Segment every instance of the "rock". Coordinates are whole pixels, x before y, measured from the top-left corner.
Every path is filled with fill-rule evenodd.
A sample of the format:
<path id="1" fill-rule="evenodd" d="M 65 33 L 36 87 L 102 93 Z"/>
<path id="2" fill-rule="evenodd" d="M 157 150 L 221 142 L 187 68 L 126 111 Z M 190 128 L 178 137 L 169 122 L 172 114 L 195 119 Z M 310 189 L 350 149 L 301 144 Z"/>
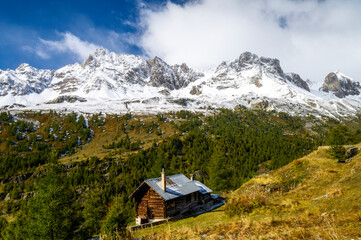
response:
<path id="1" fill-rule="evenodd" d="M 65 102 L 74 103 L 78 101 L 80 102 L 84 102 L 88 101 L 84 98 L 78 96 L 64 95 L 65 96 L 60 96 L 53 100 L 46 102 L 46 104 L 57 104 Z"/>
<path id="2" fill-rule="evenodd" d="M 159 92 L 159 93 L 165 95 L 165 96 L 169 96 L 170 94 L 170 92 L 168 90 L 164 89 L 160 91 Z"/>
<path id="3" fill-rule="evenodd" d="M 41 177 L 45 175 L 45 170 L 41 170 L 37 172 L 35 172 L 31 175 L 35 178 Z"/>
<path id="4" fill-rule="evenodd" d="M 314 201 L 315 201 L 322 199 L 330 197 L 329 196 L 329 194 L 327 193 L 323 195 L 312 199 Z"/>
<path id="5" fill-rule="evenodd" d="M 190 92 L 190 94 L 194 95 L 198 95 L 197 96 L 203 93 L 200 91 L 201 86 L 193 86 Z"/>
<path id="6" fill-rule="evenodd" d="M 78 194 L 82 194 L 89 191 L 89 187 L 82 186 L 84 187 L 78 187 L 76 190 L 76 191 Z"/>
<path id="7" fill-rule="evenodd" d="M 358 147 L 355 147 L 348 149 L 346 153 L 347 158 L 351 158 L 355 156 L 358 152 L 359 148 L 358 150 Z"/>
<path id="8" fill-rule="evenodd" d="M 32 173 L 28 173 L 26 174 L 25 174 L 13 177 L 12 180 L 14 183 L 18 183 L 22 181 L 24 181 L 31 177 L 32 175 Z"/>
<path id="9" fill-rule="evenodd" d="M 345 76 L 338 72 L 331 72 L 326 76 L 323 84 L 320 90 L 326 92 L 333 92 L 335 96 L 340 97 L 338 98 L 343 98 L 349 95 L 359 95 L 361 87 L 359 82 L 355 82 L 351 79 Z"/>
<path id="10" fill-rule="evenodd" d="M 249 52 L 243 52 L 237 60 L 231 63 L 230 63 L 229 67 L 236 70 L 238 72 L 256 67 L 260 70 L 261 70 L 262 68 L 264 73 L 270 75 L 274 75 L 280 79 L 280 80 L 285 82 L 285 75 L 281 67 L 280 68 L 280 63 L 278 59 L 275 59 L 263 57 L 259 57 L 255 54 L 253 54 Z M 223 62 L 222 63 L 217 69 L 218 70 L 227 67 L 227 63 Z"/>
<path id="11" fill-rule="evenodd" d="M 156 103 L 160 101 L 160 98 L 158 97 L 155 97 L 147 99 L 141 101 L 141 103 L 149 104 L 150 103 Z"/>
<path id="12" fill-rule="evenodd" d="M 287 80 L 290 82 L 294 83 L 297 86 L 301 88 L 306 90 L 306 91 L 310 92 L 310 89 L 306 81 L 305 81 L 297 74 L 293 73 L 289 73 L 285 75 Z"/>
<path id="13" fill-rule="evenodd" d="M 256 103 L 252 103 L 251 106 L 252 108 L 262 110 L 266 110 L 269 106 L 269 102 L 266 100 L 264 100 Z"/>
<path id="14" fill-rule="evenodd" d="M 186 64 L 178 65 L 171 66 L 158 57 L 153 58 L 155 59 L 146 60 L 150 70 L 150 80 L 149 82 L 151 86 L 156 87 L 160 87 L 162 86 L 170 90 L 181 89 L 179 88 L 186 87 L 190 83 L 204 76 L 204 73 L 199 73 L 189 68 Z"/>
<path id="15" fill-rule="evenodd" d="M 62 165 L 63 168 L 67 170 L 74 168 L 76 165 L 74 164 L 70 164 L 72 163 L 68 164 Z"/>
<path id="16" fill-rule="evenodd" d="M 30 192 L 28 193 L 21 193 L 20 197 L 22 200 L 26 200 L 34 196 L 34 192 Z"/>
<path id="17" fill-rule="evenodd" d="M 5 198 L 4 200 L 6 201 L 10 201 L 11 199 L 10 193 L 8 193 Z"/>

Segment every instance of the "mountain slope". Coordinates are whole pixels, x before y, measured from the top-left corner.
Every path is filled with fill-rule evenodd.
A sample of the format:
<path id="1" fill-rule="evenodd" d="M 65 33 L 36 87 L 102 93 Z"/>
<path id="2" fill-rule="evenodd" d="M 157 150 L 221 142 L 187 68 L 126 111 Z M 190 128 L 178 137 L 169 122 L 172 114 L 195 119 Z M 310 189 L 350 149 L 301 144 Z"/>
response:
<path id="1" fill-rule="evenodd" d="M 349 163 L 337 163 L 337 160 L 330 158 L 327 148 L 321 147 L 316 151 L 277 170 L 255 177 L 228 196 L 228 202 L 225 208 L 221 208 L 209 213 L 177 222 L 155 227 L 151 230 L 147 229 L 134 233 L 136 237 L 143 237 L 150 239 L 166 238 L 172 236 L 173 239 L 213 239 L 217 238 L 230 239 L 344 239 L 356 239 L 361 237 L 360 211 L 361 207 L 359 199 L 361 195 L 360 189 L 361 177 L 361 155 L 357 154 Z M 234 217 L 227 216 L 224 212 L 230 212 L 231 205 L 237 203 L 238 209 L 248 206 L 247 202 L 252 202 L 254 206 L 250 213 L 244 213 Z"/>
<path id="2" fill-rule="evenodd" d="M 297 73 L 285 73 L 281 67 L 279 60 L 270 58 L 260 57 L 249 52 L 242 53 L 236 60 L 229 62 L 222 62 L 213 72 L 205 74 L 189 68 L 186 64 L 176 65 L 169 65 L 160 58 L 148 59 L 133 55 L 119 55 L 103 49 L 98 49 L 81 64 L 77 63 L 55 70 L 39 70 L 23 63 L 15 70 L 0 71 L 0 106 L 6 109 L 13 107 L 23 109 L 55 109 L 88 112 L 165 112 L 184 109 L 198 111 L 205 111 L 216 108 L 234 108 L 241 105 L 251 108 L 260 108 L 270 110 L 283 111 L 301 115 L 309 114 L 333 116 L 337 117 L 354 115 L 361 109 L 360 84 L 340 73 L 329 74 L 326 78 L 321 91 L 313 89 Z M 63 96 L 69 96 L 74 99 L 81 98 L 86 100 L 69 102 L 56 100 Z"/>

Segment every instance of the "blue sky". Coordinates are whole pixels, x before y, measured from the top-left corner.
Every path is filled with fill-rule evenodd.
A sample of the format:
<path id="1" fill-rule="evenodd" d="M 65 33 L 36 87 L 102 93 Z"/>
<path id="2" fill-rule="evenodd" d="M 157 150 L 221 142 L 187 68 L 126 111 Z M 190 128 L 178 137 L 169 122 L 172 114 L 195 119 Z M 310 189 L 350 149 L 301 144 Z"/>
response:
<path id="1" fill-rule="evenodd" d="M 185 62 L 192 67 L 202 69 L 218 65 L 224 60 L 233 60 L 246 50 L 260 55 L 279 59 L 285 72 L 295 72 L 300 74 L 302 78 L 322 83 L 324 78 L 329 72 L 338 70 L 360 81 L 361 77 L 361 0 L 355 0 L 171 0 L 59 0 L 0 0 L 0 69 L 13 69 L 25 62 L 37 68 L 57 69 L 67 64 L 84 61 L 96 48 L 101 47 L 117 53 L 136 54 L 151 58 L 157 56 L 172 64 Z"/>
<path id="2" fill-rule="evenodd" d="M 127 34 L 138 34 L 142 30 L 136 24 L 138 20 L 142 2 L 134 0 L 61 0 L 56 1 L 52 0 L 22 0 L 11 1 L 1 0 L 0 19 L 0 69 L 15 68 L 21 63 L 26 62 L 38 68 L 57 68 L 69 63 L 79 60 L 74 54 L 66 52 L 59 52 L 54 56 L 40 56 L 34 51 L 41 46 L 40 40 L 57 41 L 63 38 L 65 33 L 70 33 L 79 39 L 118 53 L 125 53 L 142 54 L 143 52 L 140 47 L 130 43 L 125 40 Z M 162 6 L 166 4 L 166 0 L 153 0 L 144 2 L 148 7 L 157 6 Z M 185 1 L 172 1 L 181 4 Z"/>

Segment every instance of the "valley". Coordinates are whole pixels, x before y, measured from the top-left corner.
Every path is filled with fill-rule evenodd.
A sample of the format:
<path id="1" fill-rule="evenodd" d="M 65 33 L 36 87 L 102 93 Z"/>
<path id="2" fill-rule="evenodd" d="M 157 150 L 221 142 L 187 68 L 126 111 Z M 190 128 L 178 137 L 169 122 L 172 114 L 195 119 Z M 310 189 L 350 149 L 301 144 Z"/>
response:
<path id="1" fill-rule="evenodd" d="M 158 177 L 163 165 L 167 170 L 167 174 L 193 174 L 216 193 L 224 194 L 229 204 L 219 210 L 198 217 L 205 220 L 199 224 L 199 230 L 206 225 L 223 228 L 219 224 L 233 222 L 226 216 L 216 216 L 217 221 L 208 220 L 206 216 L 225 212 L 240 191 L 236 189 L 258 179 L 268 178 L 270 170 L 287 168 L 302 160 L 292 161 L 308 154 L 321 145 L 350 144 L 361 142 L 361 122 L 356 118 L 342 122 L 327 117 L 321 120 L 311 116 L 304 118 L 292 116 L 283 113 L 249 110 L 240 108 L 236 110 L 219 109 L 212 114 L 195 113 L 183 111 L 152 115 L 120 114 L 107 114 L 103 113 L 87 115 L 52 111 L 46 112 L 1 112 L 0 154 L 1 187 L 0 185 L 1 234 L 4 239 L 13 239 L 21 235 L 29 237 L 34 236 L 32 224 L 50 231 L 42 222 L 45 216 L 55 224 L 66 220 L 69 224 L 56 230 L 61 234 L 67 233 L 66 238 L 87 237 L 99 235 L 110 236 L 116 233 L 123 237 L 129 237 L 130 233 L 125 231 L 127 225 L 134 221 L 134 206 L 128 197 L 144 179 Z M 303 179 L 292 181 L 299 173 L 285 176 L 271 185 L 283 184 L 283 181 L 289 181 L 292 186 Z M 59 201 L 60 197 L 68 205 L 55 209 L 46 207 Z M 274 208 L 261 213 L 273 215 L 271 211 L 281 211 L 283 207 L 271 204 Z M 268 184 L 271 180 L 263 180 L 261 184 L 268 191 Z M 327 150 L 320 150 L 327 158 L 331 158 Z M 337 160 L 329 159 L 330 164 L 336 164 Z M 284 191 L 281 195 L 288 194 L 292 189 Z M 47 195 L 47 191 L 52 191 L 54 195 Z M 271 202 L 274 197 L 278 194 L 269 196 Z M 57 195 L 67 189 L 66 194 Z M 46 215 L 52 211 L 57 214 Z M 117 225 L 108 225 L 115 221 Z M 174 225 L 181 224 L 185 219 Z M 42 210 L 36 210 L 40 206 Z"/>

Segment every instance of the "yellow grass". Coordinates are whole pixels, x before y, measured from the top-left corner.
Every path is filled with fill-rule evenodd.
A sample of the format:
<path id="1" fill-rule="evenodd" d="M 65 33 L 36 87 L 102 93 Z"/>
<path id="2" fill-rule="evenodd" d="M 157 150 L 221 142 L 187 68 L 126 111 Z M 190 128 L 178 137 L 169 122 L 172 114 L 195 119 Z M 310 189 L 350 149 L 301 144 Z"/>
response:
<path id="1" fill-rule="evenodd" d="M 258 208 L 249 214 L 233 218 L 227 217 L 224 211 L 224 207 L 219 211 L 212 212 L 192 218 L 136 232 L 134 236 L 146 239 L 342 239 L 361 238 L 361 155 L 359 154 L 349 163 L 337 163 L 337 160 L 331 159 L 326 148 L 322 148 L 302 158 L 297 160 L 282 168 L 254 178 L 232 193 L 227 196 L 231 198 L 241 194 L 250 194 L 254 191 L 262 189 L 267 198 L 266 206 Z M 289 184 L 289 179 L 296 179 L 295 185 L 289 185 L 287 189 L 283 186 Z M 274 190 L 273 186 L 277 186 L 282 190 Z"/>

